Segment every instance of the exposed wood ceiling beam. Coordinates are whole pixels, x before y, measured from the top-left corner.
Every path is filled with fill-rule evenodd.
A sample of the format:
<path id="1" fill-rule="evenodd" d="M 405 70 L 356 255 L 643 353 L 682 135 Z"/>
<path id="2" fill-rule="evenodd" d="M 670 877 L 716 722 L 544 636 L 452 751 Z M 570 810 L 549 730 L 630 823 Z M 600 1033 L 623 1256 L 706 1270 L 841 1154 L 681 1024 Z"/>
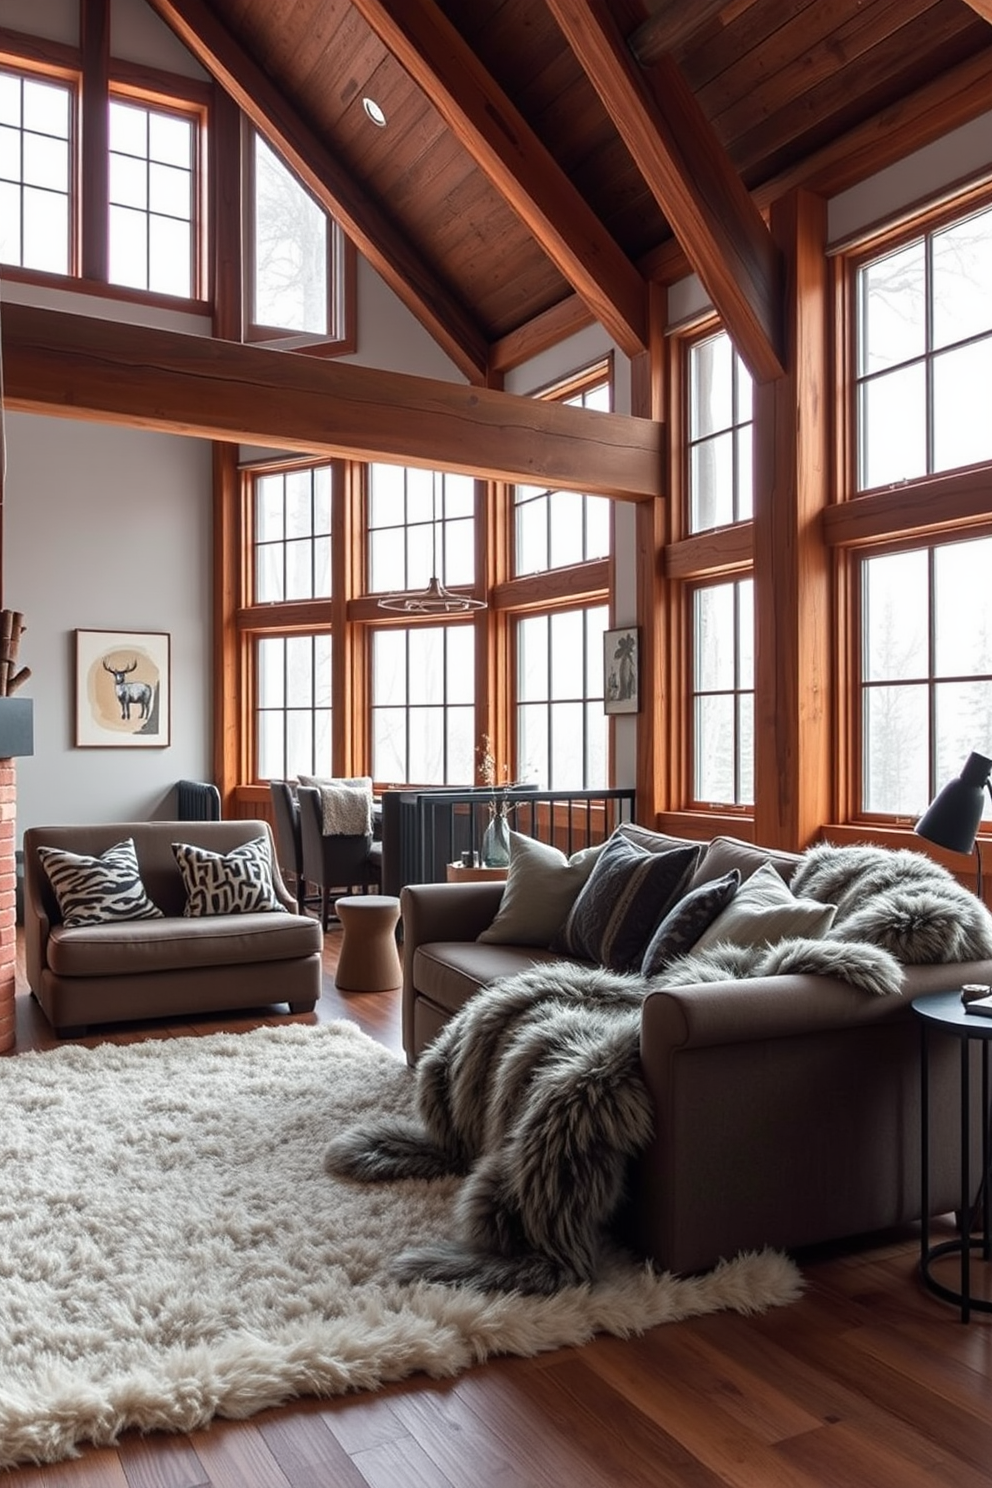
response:
<path id="1" fill-rule="evenodd" d="M 210 74 L 231 95 L 261 134 L 292 166 L 320 202 L 334 216 L 375 269 L 471 381 L 484 382 L 488 358 L 488 340 L 462 304 L 443 285 L 397 227 L 373 203 L 293 109 L 271 79 L 230 34 L 202 0 L 148 0 L 151 5 Z"/>
<path id="2" fill-rule="evenodd" d="M 101 421 L 307 453 L 379 459 L 636 500 L 661 494 L 663 426 L 656 422 L 392 372 L 388 372 L 144 326 L 11 303 L 3 305 L 2 342 L 6 404 L 11 410 Z"/>
<path id="3" fill-rule="evenodd" d="M 737 348 L 759 383 L 783 375 L 783 284 L 780 258 L 768 229 L 673 61 L 665 56 L 652 69 L 652 87 L 633 61 L 606 0 L 548 0 L 548 5 L 585 70 L 694 269 L 718 309 Z"/>
<path id="4" fill-rule="evenodd" d="M 981 17 L 987 21 L 992 22 L 992 0 L 964 0 L 967 5 Z"/>
<path id="5" fill-rule="evenodd" d="M 627 355 L 635 356 L 647 348 L 647 289 L 641 275 L 450 21 L 432 0 L 403 0 L 402 6 L 380 0 L 351 0 L 354 5 L 430 101 L 485 175 L 527 226 L 545 252 Z"/>
<path id="6" fill-rule="evenodd" d="M 695 4 L 682 0 L 655 0 L 647 6 L 653 12 L 628 36 L 628 45 L 635 58 L 643 65 L 656 60 L 662 55 L 673 51 L 727 6 L 728 0 L 695 0 Z"/>

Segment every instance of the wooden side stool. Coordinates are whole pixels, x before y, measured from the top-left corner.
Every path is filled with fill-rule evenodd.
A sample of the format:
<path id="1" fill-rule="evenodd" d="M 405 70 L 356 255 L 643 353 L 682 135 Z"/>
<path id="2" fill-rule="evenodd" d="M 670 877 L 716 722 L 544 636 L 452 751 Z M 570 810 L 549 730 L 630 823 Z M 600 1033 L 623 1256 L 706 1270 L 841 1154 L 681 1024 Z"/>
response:
<path id="1" fill-rule="evenodd" d="M 400 900 L 397 896 L 369 894 L 337 897 L 334 909 L 341 923 L 343 936 L 335 979 L 338 990 L 361 992 L 391 990 L 402 984 L 402 971 L 395 934 L 400 912 Z"/>

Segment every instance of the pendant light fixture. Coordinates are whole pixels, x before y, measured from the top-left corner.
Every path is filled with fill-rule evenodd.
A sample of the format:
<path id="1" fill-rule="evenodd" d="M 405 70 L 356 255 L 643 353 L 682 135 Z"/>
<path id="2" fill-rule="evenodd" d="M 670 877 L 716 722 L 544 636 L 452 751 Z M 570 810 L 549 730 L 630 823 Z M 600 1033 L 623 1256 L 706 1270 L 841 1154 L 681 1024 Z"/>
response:
<path id="1" fill-rule="evenodd" d="M 411 614 L 438 614 L 461 613 L 487 609 L 486 602 L 466 595 L 454 593 L 443 585 L 437 575 L 437 502 L 439 473 L 435 471 L 432 475 L 432 565 L 431 576 L 426 589 L 389 594 L 379 599 L 378 608 L 383 610 Z"/>

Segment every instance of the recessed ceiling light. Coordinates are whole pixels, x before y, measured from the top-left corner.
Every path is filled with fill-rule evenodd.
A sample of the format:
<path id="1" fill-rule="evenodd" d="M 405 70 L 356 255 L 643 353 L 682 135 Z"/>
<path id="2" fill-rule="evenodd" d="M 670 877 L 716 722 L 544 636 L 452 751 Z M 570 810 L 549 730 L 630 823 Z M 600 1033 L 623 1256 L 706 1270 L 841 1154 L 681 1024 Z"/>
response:
<path id="1" fill-rule="evenodd" d="M 377 102 L 369 96 L 365 96 L 362 100 L 363 107 L 369 119 L 378 127 L 385 127 L 387 123 L 387 119 L 383 110 Z"/>

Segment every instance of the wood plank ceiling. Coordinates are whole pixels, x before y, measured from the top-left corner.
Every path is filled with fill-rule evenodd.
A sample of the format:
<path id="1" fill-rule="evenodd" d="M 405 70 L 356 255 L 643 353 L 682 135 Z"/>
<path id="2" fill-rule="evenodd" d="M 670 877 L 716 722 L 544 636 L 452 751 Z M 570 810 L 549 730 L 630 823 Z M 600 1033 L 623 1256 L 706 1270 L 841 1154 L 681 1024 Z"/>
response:
<path id="1" fill-rule="evenodd" d="M 493 381 L 533 340 L 542 319 L 560 328 L 596 317 L 631 356 L 647 346 L 647 279 L 668 256 L 697 270 L 754 372 L 764 382 L 780 372 L 780 268 L 756 202 L 771 183 L 942 78 L 992 63 L 991 0 L 461 0 L 149 0 L 333 208 L 356 243 L 474 382 Z M 366 95 L 376 100 L 389 121 L 378 129 L 362 107 Z"/>

